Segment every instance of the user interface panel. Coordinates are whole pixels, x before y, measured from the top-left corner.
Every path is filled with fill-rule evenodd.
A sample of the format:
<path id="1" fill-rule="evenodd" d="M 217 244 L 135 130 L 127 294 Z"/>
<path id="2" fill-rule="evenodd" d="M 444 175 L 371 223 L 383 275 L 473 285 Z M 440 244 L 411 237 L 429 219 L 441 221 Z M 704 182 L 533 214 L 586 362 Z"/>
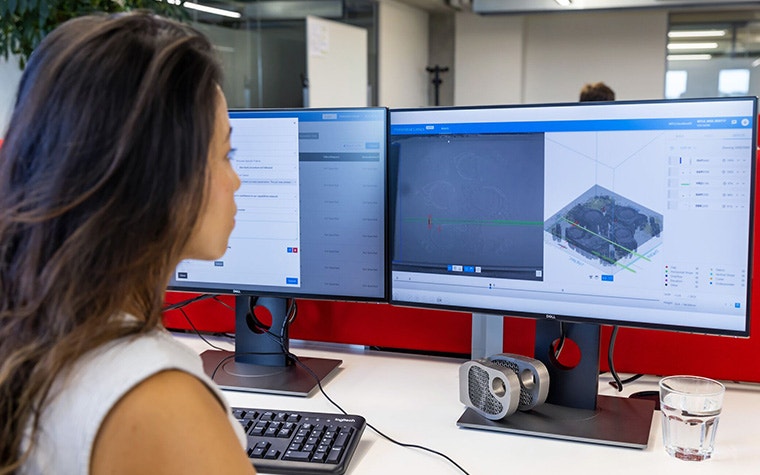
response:
<path id="1" fill-rule="evenodd" d="M 386 296 L 386 152 L 388 132 L 388 111 L 384 108 L 261 110 L 234 110 L 229 112 L 232 131 L 233 165 L 241 180 L 241 186 L 235 196 L 238 208 L 235 227 L 230 238 L 227 253 L 215 262 L 187 260 L 179 264 L 169 288 L 215 292 L 346 298 L 362 300 L 384 300 Z"/>
<path id="2" fill-rule="evenodd" d="M 755 97 L 705 100 L 596 103 L 503 107 L 391 110 L 391 146 L 392 256 L 391 302 L 407 304 L 593 321 L 747 335 L 757 106 Z"/>

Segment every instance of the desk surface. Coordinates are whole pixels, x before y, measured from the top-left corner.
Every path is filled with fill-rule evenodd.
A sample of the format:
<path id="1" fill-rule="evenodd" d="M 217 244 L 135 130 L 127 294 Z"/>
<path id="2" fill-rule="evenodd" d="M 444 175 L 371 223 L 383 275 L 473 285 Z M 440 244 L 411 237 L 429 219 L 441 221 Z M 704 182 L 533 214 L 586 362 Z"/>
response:
<path id="1" fill-rule="evenodd" d="M 662 445 L 661 422 L 658 411 L 653 418 L 648 447 L 644 450 L 614 447 L 478 430 L 458 428 L 456 422 L 466 408 L 459 402 L 458 368 L 466 360 L 379 352 L 350 346 L 313 344 L 306 342 L 293 342 L 290 349 L 299 356 L 341 359 L 343 363 L 323 385 L 328 395 L 348 412 L 364 416 L 367 422 L 402 443 L 421 445 L 446 454 L 471 474 L 500 473 L 509 474 L 554 473 L 585 475 L 590 473 L 639 474 L 751 474 L 760 471 L 760 409 L 760 385 L 744 383 L 726 383 L 727 389 L 716 439 L 716 450 L 712 459 L 702 462 L 684 462 L 667 456 Z M 420 450 L 400 447 L 383 439 L 368 427 L 350 464 L 349 475 L 433 473 L 445 475 L 462 473 L 443 458 Z M 232 405 L 325 412 L 339 412 L 318 390 L 307 398 L 300 397 L 224 391 Z M 657 390 L 657 377 L 646 377 L 626 386 L 622 395 L 644 390 Z M 196 336 L 178 335 L 178 339 L 200 352 L 210 348 Z M 612 379 L 606 374 L 600 376 L 600 393 L 612 396 L 619 394 L 607 383 Z M 231 340 L 212 339 L 214 344 L 230 350 L 233 346 Z"/>

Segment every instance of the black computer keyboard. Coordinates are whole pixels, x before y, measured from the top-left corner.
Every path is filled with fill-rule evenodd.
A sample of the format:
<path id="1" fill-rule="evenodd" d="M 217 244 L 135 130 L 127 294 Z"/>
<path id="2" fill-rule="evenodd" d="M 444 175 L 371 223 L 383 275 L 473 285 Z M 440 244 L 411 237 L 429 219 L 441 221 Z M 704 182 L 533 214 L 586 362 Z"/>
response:
<path id="1" fill-rule="evenodd" d="M 233 407 L 233 413 L 242 425 L 248 437 L 248 456 L 258 472 L 277 474 L 342 474 L 346 471 L 366 425 L 366 420 L 362 416 L 298 411 L 284 411 L 256 408 Z"/>

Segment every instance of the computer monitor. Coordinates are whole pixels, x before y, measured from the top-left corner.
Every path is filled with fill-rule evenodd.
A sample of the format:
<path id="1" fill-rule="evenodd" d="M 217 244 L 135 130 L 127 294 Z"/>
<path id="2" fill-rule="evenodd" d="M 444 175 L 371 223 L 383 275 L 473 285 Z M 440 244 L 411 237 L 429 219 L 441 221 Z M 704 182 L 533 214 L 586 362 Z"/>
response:
<path id="1" fill-rule="evenodd" d="M 291 304 L 298 298 L 380 302 L 388 300 L 387 243 L 387 170 L 388 110 L 384 108 L 339 108 L 335 109 L 282 109 L 230 110 L 229 115 L 232 130 L 233 164 L 242 182 L 235 196 L 238 211 L 226 254 L 214 262 L 187 260 L 179 264 L 170 283 L 169 290 L 236 295 L 235 353 L 212 351 L 203 352 L 204 368 L 222 388 L 306 396 L 317 387 L 312 372 L 322 380 L 339 366 L 340 360 L 299 358 L 309 369 L 296 364 L 288 354 L 288 326 L 292 317 Z"/>
<path id="2" fill-rule="evenodd" d="M 646 447 L 653 408 L 639 406 L 644 401 L 598 396 L 599 325 L 606 324 L 736 336 L 748 336 L 757 118 L 756 97 L 726 98 L 391 110 L 389 162 L 391 213 L 391 304 L 471 311 L 477 317 L 520 315 L 538 318 L 534 356 L 549 368 L 549 404 L 493 423 L 468 410 L 457 423 L 463 426 L 634 447 Z M 580 364 L 571 370 L 558 363 L 553 352 L 562 326 L 582 351 Z"/>

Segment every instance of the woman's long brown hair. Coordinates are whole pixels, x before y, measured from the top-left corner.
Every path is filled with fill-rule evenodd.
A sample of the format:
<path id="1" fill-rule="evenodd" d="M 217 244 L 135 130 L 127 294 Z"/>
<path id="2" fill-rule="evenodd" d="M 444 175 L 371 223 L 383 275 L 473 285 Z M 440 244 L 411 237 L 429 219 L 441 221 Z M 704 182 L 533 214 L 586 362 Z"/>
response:
<path id="1" fill-rule="evenodd" d="M 90 16 L 71 20 L 50 33 L 33 54 L 23 74 L 11 122 L 0 151 L 0 474 L 15 473 L 29 452 L 20 450 L 26 427 L 37 433 L 40 412 L 55 395 L 50 392 L 54 381 L 87 351 L 120 337 L 144 333 L 159 326 L 166 285 L 204 203 L 207 158 L 221 73 L 208 40 L 187 26 L 142 12 L 112 16 Z M 129 327 L 113 317 L 127 311 L 138 317 Z"/>

